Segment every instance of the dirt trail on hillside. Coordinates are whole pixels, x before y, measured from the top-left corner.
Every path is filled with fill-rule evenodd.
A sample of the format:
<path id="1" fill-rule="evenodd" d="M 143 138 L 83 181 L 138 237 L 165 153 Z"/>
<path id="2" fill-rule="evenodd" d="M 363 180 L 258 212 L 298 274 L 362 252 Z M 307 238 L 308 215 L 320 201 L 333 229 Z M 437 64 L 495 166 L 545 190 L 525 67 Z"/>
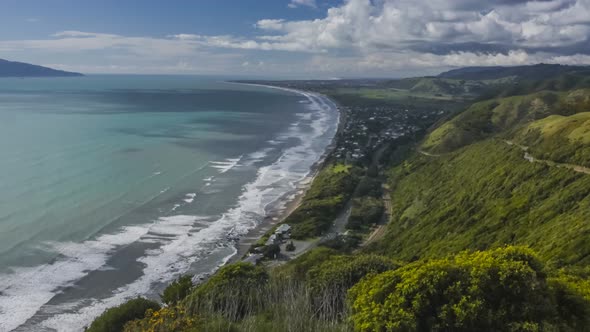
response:
<path id="1" fill-rule="evenodd" d="M 552 167 L 563 168 L 567 169 L 572 170 L 579 173 L 590 174 L 590 168 L 579 165 L 565 163 L 561 163 L 555 162 L 550 160 L 538 159 L 532 156 L 528 151 L 529 147 L 521 145 L 509 140 L 504 140 L 504 144 L 505 143 L 510 146 L 515 146 L 519 148 L 524 152 L 525 152 L 523 158 L 528 161 L 532 163 L 540 163 Z"/>

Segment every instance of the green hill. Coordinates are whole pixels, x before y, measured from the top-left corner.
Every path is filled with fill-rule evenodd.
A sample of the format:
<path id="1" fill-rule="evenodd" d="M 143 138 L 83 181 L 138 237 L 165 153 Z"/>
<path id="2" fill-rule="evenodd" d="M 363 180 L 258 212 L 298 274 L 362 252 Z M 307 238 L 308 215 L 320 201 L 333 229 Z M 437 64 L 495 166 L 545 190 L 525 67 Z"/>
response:
<path id="1" fill-rule="evenodd" d="M 476 103 L 463 112 L 439 127 L 429 134 L 422 145 L 422 149 L 431 153 L 445 153 L 450 152 L 474 142 L 500 134 L 506 134 L 512 132 L 521 126 L 551 115 L 569 115 L 584 111 L 584 107 L 580 100 L 581 96 L 588 96 L 590 90 L 577 90 L 569 92 L 558 92 L 546 91 L 534 93 L 529 95 L 498 98 Z"/>
<path id="2" fill-rule="evenodd" d="M 420 146 L 424 154 L 417 154 L 392 170 L 390 180 L 393 212 L 387 235 L 378 247 L 378 251 L 400 259 L 414 259 L 420 257 L 433 257 L 469 249 L 485 249 L 511 244 L 530 246 L 547 260 L 559 265 L 590 265 L 590 244 L 587 240 L 590 233 L 590 175 L 581 171 L 580 166 L 590 166 L 590 89 L 562 92 L 543 91 L 528 95 L 494 99 L 477 103 L 431 132 Z"/>
<path id="3" fill-rule="evenodd" d="M 392 217 L 385 237 L 379 246 L 378 251 L 400 259 L 410 260 L 422 257 L 435 257 L 468 249 L 486 249 L 510 244 L 527 245 L 539 252 L 544 258 L 559 264 L 590 264 L 590 176 L 566 169 L 531 163 L 523 158 L 524 153 L 518 147 L 509 145 L 500 140 L 487 139 L 440 157 L 416 156 L 393 170 L 391 180 Z"/>

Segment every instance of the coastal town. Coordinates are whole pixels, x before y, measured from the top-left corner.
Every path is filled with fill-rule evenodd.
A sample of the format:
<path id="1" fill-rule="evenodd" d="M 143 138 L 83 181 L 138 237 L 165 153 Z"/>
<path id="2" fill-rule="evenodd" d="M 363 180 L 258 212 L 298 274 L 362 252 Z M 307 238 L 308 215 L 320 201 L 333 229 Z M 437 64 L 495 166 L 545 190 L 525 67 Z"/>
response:
<path id="1" fill-rule="evenodd" d="M 430 126 L 462 107 L 462 100 L 448 100 L 440 97 L 438 93 L 415 95 L 389 86 L 387 80 L 364 80 L 310 81 L 253 81 L 245 82 L 318 93 L 327 96 L 337 104 L 340 115 L 341 122 L 325 164 L 347 165 L 370 175 L 358 176 L 357 186 L 364 187 L 371 183 L 373 194 L 361 193 L 364 189 L 357 187 L 344 203 L 340 205 L 329 224 L 329 229 L 320 233 L 323 235 L 303 239 L 292 236 L 293 227 L 284 220 L 268 230 L 262 238 L 251 246 L 243 261 L 255 264 L 264 261 L 271 265 L 292 260 L 315 246 L 347 243 L 356 246 L 380 236 L 388 220 L 389 199 L 384 179 L 379 170 L 390 166 L 392 156 L 401 155 L 392 151 L 406 149 L 420 139 Z M 372 214 L 370 224 L 359 227 L 354 226 L 365 214 Z"/>
<path id="2" fill-rule="evenodd" d="M 390 81 L 379 79 L 360 79 L 358 80 L 318 80 L 296 81 L 250 81 L 246 82 L 320 93 L 329 97 L 338 104 L 341 115 L 342 124 L 335 138 L 334 148 L 328 158 L 334 160 L 351 164 L 358 164 L 369 165 L 379 162 L 374 159 L 380 157 L 380 150 L 386 149 L 421 135 L 426 129 L 447 115 L 451 114 L 461 107 L 462 103 L 456 100 L 441 99 L 437 93 L 416 95 L 400 93 L 400 89 L 389 87 Z M 376 98 L 367 95 L 373 91 L 378 91 L 383 94 L 384 98 Z"/>

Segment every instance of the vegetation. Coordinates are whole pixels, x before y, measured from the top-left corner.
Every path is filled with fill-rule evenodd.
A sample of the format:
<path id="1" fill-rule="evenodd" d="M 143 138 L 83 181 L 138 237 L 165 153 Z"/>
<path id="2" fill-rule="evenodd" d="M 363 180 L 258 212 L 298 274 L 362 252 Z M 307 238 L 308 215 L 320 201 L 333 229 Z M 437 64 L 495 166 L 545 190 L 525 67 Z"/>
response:
<path id="1" fill-rule="evenodd" d="M 162 301 L 166 304 L 170 306 L 175 304 L 182 300 L 189 294 L 193 287 L 192 276 L 186 275 L 179 278 L 170 284 L 164 291 L 161 296 Z"/>
<path id="2" fill-rule="evenodd" d="M 557 286 L 558 282 L 548 282 L 543 265 L 530 250 L 514 247 L 508 247 L 485 252 L 462 253 L 454 257 L 437 260 L 416 262 L 394 271 L 390 271 L 365 279 L 350 290 L 350 301 L 352 305 L 351 318 L 357 331 L 428 331 L 441 330 L 464 331 L 540 331 L 544 330 L 563 331 L 579 331 L 588 330 L 589 319 L 587 315 L 590 304 L 575 288 Z"/>
<path id="3" fill-rule="evenodd" d="M 419 258 L 436 257 L 468 249 L 479 250 L 513 244 L 530 246 L 544 258 L 559 266 L 572 265 L 584 265 L 590 263 L 590 244 L 587 240 L 590 229 L 590 176 L 565 169 L 529 162 L 523 158 L 524 153 L 518 148 L 497 140 L 487 140 L 469 146 L 452 154 L 439 157 L 417 156 L 394 169 L 391 174 L 391 194 L 392 218 L 383 240 L 369 249 L 404 260 L 414 260 Z"/>
<path id="4" fill-rule="evenodd" d="M 337 319 L 345 314 L 345 300 L 347 291 L 364 277 L 370 274 L 382 272 L 396 268 L 398 265 L 386 257 L 371 255 L 358 255 L 354 256 L 339 256 L 331 259 L 311 268 L 308 272 L 306 277 L 307 285 L 313 295 L 313 306 L 323 320 L 328 320 Z"/>
<path id="5" fill-rule="evenodd" d="M 239 319 L 256 311 L 261 305 L 259 297 L 257 295 L 258 291 L 267 283 L 269 276 L 267 272 L 264 268 L 247 263 L 236 263 L 222 268 L 205 283 L 196 288 L 184 301 L 189 313 L 195 315 L 202 311 L 219 313 L 229 320 L 234 321 Z"/>
<path id="6" fill-rule="evenodd" d="M 285 221 L 285 223 L 292 225 L 292 238 L 301 239 L 318 236 L 327 231 L 338 214 L 354 191 L 358 181 L 359 173 L 358 169 L 340 164 L 336 164 L 326 166 L 319 172 L 310 188 L 306 194 L 299 208 L 294 211 Z"/>
<path id="7" fill-rule="evenodd" d="M 204 326 L 203 321 L 195 317 L 186 314 L 185 310 L 181 307 L 175 306 L 170 306 L 157 310 L 148 309 L 146 312 L 145 318 L 131 321 L 126 324 L 124 330 L 126 332 L 177 332 L 188 331 Z"/>
<path id="8" fill-rule="evenodd" d="M 370 225 L 378 223 L 382 218 L 384 211 L 384 206 L 381 198 L 369 197 L 361 197 L 353 200 L 351 214 L 347 226 L 348 229 L 358 230 L 367 229 Z"/>
<path id="9" fill-rule="evenodd" d="M 107 310 L 97 318 L 93 322 L 87 330 L 87 332 L 117 332 L 122 331 L 126 323 L 138 319 L 145 317 L 147 311 L 153 310 L 151 311 L 159 310 L 161 306 L 157 303 L 143 298 L 138 298 L 129 301 L 116 307 L 111 308 Z"/>
<path id="10" fill-rule="evenodd" d="M 509 133 L 520 126 L 553 114 L 569 115 L 577 109 L 561 106 L 567 104 L 570 96 L 575 93 L 540 92 L 529 95 L 493 99 L 476 103 L 465 111 L 432 132 L 423 143 L 422 148 L 427 151 L 435 153 L 447 153 L 480 140 L 492 137 L 501 133 Z"/>

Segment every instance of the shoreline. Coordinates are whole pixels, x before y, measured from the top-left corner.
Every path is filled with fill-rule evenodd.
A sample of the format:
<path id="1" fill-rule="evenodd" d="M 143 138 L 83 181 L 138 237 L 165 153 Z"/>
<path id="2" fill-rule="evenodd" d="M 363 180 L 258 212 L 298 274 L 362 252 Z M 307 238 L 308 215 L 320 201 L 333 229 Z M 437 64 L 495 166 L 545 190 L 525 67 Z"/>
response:
<path id="1" fill-rule="evenodd" d="M 338 113 L 338 123 L 335 133 L 323 154 L 320 157 L 310 168 L 308 175 L 300 182 L 301 188 L 299 188 L 293 198 L 287 199 L 284 208 L 278 211 L 272 211 L 265 216 L 262 222 L 254 227 L 245 235 L 239 238 L 235 243 L 236 253 L 219 265 L 220 267 L 241 261 L 248 252 L 252 245 L 260 239 L 271 229 L 275 226 L 283 222 L 300 206 L 304 198 L 320 170 L 324 167 L 327 159 L 334 150 L 336 146 L 336 141 L 345 123 L 344 113 L 341 110 L 341 106 L 326 95 L 311 91 L 307 91 L 262 84 L 234 82 L 225 82 L 232 84 L 255 86 L 282 90 L 296 93 L 305 96 L 309 94 L 314 94 L 331 102 Z M 278 200 L 283 199 L 279 196 Z"/>

